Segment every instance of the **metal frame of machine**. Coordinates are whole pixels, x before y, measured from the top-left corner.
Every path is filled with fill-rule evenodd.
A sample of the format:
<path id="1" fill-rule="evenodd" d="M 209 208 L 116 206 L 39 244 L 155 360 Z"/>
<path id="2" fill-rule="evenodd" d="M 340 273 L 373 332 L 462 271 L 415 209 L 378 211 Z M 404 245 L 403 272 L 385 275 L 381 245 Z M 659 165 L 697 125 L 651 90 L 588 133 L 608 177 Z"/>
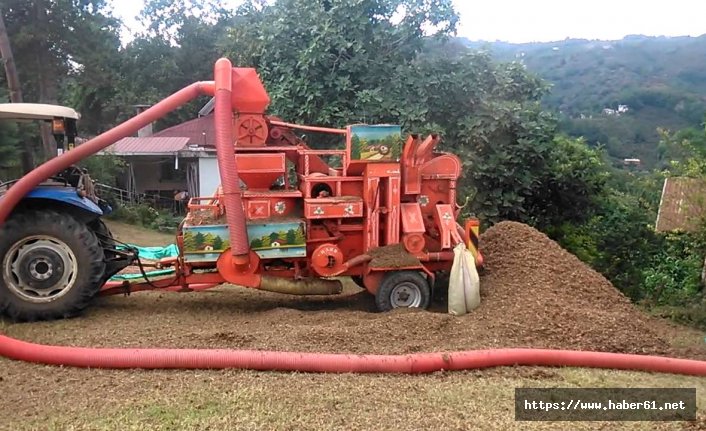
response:
<path id="1" fill-rule="evenodd" d="M 216 90 L 216 116 L 228 116 L 227 124 L 233 124 L 233 136 L 227 133 L 218 149 L 223 185 L 214 196 L 192 198 L 188 204 L 189 212 L 178 232 L 177 243 L 182 253 L 178 257 L 163 259 L 161 267 L 175 266 L 177 275 L 166 280 L 132 283 L 107 283 L 104 294 L 168 287 L 178 290 L 190 290 L 190 286 L 208 287 L 226 282 L 248 287 L 302 294 L 329 294 L 340 292 L 340 282 L 329 278 L 340 276 L 354 276 L 371 294 L 376 294 L 384 276 L 393 271 L 413 271 L 423 273 L 432 286 L 438 271 L 449 271 L 453 257 L 452 246 L 465 241 L 480 266 L 483 262 L 478 249 L 478 220 L 468 220 L 463 228 L 457 221 L 461 207 L 456 204 L 456 185 L 461 173 L 461 163 L 457 156 L 434 151 L 441 138 L 435 134 L 424 138 L 412 134 L 403 142 L 399 127 L 387 125 L 351 125 L 341 129 L 290 124 L 265 115 L 269 99 L 254 69 L 227 67 L 231 85 Z M 297 130 L 338 135 L 345 145 L 345 149 L 320 150 L 311 148 L 295 134 Z M 330 166 L 324 159 L 338 159 L 338 166 Z"/>

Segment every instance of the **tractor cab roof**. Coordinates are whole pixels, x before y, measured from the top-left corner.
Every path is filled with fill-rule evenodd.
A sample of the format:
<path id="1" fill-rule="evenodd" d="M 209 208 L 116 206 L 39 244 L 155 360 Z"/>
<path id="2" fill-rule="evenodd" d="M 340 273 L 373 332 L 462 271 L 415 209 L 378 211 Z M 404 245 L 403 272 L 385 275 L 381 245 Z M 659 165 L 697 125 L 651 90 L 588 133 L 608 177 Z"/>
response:
<path id="1" fill-rule="evenodd" d="M 0 119 L 31 120 L 52 120 L 56 118 L 72 119 L 76 120 L 80 119 L 80 114 L 72 108 L 58 105 L 31 103 L 4 103 L 0 105 Z"/>

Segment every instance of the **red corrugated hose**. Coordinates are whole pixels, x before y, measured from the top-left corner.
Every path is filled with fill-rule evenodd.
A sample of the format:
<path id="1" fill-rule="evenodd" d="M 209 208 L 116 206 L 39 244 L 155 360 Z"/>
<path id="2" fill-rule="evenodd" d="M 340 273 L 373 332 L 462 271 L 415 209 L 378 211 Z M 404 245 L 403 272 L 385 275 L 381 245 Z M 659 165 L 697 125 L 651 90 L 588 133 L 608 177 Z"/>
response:
<path id="1" fill-rule="evenodd" d="M 595 352 L 534 349 L 502 349 L 467 351 L 444 353 L 420 353 L 404 355 L 361 355 L 214 349 L 127 349 L 69 347 L 34 344 L 0 335 L 0 355 L 12 359 L 43 364 L 91 368 L 128 369 L 215 369 L 236 368 L 240 369 L 329 373 L 427 373 L 443 370 L 463 370 L 516 365 L 589 367 L 658 372 L 705 376 L 706 372 L 706 362 L 701 361 L 642 355 Z"/>

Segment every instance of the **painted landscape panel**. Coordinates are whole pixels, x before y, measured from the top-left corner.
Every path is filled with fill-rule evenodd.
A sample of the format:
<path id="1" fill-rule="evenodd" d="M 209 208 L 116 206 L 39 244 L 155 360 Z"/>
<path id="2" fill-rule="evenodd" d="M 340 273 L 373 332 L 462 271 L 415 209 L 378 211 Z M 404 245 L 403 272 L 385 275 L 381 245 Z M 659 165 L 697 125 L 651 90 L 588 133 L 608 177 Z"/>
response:
<path id="1" fill-rule="evenodd" d="M 296 220 L 276 223 L 249 223 L 247 227 L 250 247 L 262 258 L 306 257 L 306 240 L 304 222 Z M 229 234 L 229 229 L 227 225 L 204 225 L 184 227 L 184 248 L 185 260 L 189 262 L 209 262 L 217 260 L 221 252 L 230 247 Z"/>
<path id="2" fill-rule="evenodd" d="M 351 127 L 352 136 L 351 141 L 351 160 L 382 161 L 397 161 L 401 155 L 402 145 L 401 127 L 396 125 L 355 125 Z"/>

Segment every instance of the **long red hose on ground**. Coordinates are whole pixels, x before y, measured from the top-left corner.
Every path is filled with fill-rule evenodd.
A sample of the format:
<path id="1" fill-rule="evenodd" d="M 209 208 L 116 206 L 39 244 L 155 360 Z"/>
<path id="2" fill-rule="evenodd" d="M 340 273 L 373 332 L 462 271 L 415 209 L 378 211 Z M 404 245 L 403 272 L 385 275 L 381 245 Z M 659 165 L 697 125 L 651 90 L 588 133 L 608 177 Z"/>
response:
<path id="1" fill-rule="evenodd" d="M 532 349 L 503 349 L 468 351 L 445 353 L 423 353 L 403 355 L 358 355 L 211 349 L 123 349 L 69 347 L 42 345 L 21 341 L 0 335 L 0 355 L 12 359 L 44 364 L 91 368 L 126 369 L 132 368 L 151 369 L 224 369 L 229 368 L 261 370 L 315 372 L 330 373 L 427 373 L 442 370 L 463 370 L 518 365 L 592 367 L 706 376 L 706 362 L 701 361 L 650 356 L 595 352 Z"/>
<path id="2" fill-rule="evenodd" d="M 324 372 L 424 373 L 440 370 L 456 370 L 519 365 L 593 367 L 706 376 L 706 362 L 662 357 L 595 352 L 530 349 L 504 349 L 441 353 L 424 353 L 405 355 L 365 355 L 196 349 L 121 349 L 54 346 L 31 343 L 0 335 L 0 356 L 11 359 L 43 364 L 95 368 L 193 369 L 198 368 L 207 369 L 234 368 L 264 370 Z M 75 163 L 103 149 L 201 94 L 215 94 L 213 82 L 192 84 L 130 120 L 76 148 L 38 167 L 12 186 L 0 202 L 0 227 L 23 196 L 42 181 Z M 223 135 L 219 151 L 225 146 L 227 136 Z M 224 106 L 217 109 L 222 113 Z"/>

